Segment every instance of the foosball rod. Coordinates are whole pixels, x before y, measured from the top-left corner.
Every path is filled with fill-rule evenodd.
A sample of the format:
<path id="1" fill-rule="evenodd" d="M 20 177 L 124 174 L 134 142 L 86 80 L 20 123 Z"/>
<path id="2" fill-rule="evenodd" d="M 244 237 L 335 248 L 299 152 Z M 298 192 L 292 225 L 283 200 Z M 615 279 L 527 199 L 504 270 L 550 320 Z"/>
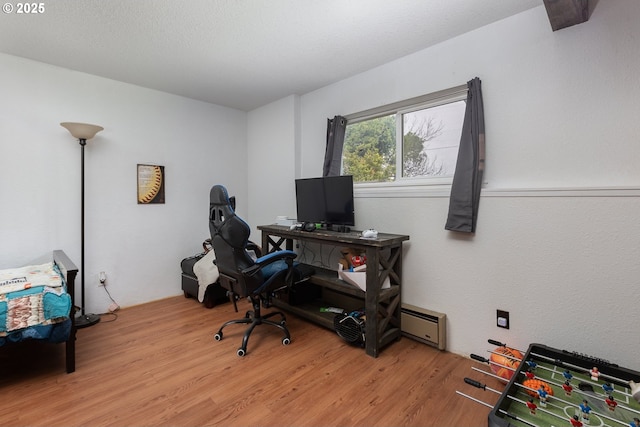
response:
<path id="1" fill-rule="evenodd" d="M 531 355 L 544 359 L 552 363 L 556 366 L 562 367 L 567 366 L 574 368 L 590 375 L 590 370 L 575 365 L 532 352 Z M 578 389 L 577 393 L 590 398 L 594 398 L 603 402 L 606 400 L 601 397 L 588 394 Z M 518 360 L 522 362 L 524 358 L 523 359 L 488 350 L 491 353 L 514 360 Z M 477 355 L 472 354 L 470 358 L 490 364 L 490 360 Z M 628 381 L 601 373 L 600 375 L 626 384 Z M 493 345 L 507 347 L 507 345 L 496 340 L 489 339 L 488 342 Z M 638 410 L 619 404 L 619 407 L 635 413 L 640 414 Z M 633 397 L 630 393 L 614 389 L 613 391 L 628 397 Z M 537 378 L 541 380 L 546 381 L 560 388 L 561 384 L 535 376 Z M 615 419 L 603 414 L 595 413 L 605 418 L 626 425 Z M 536 366 L 553 373 L 558 372 L 544 366 L 538 365 Z M 537 391 L 516 382 L 514 383 L 517 385 L 535 392 Z M 500 379 L 502 378 L 484 371 L 476 369 L 478 371 Z M 498 365 L 512 371 L 516 371 L 516 369 L 503 365 Z M 570 405 L 572 404 L 556 397 L 554 398 L 563 402 Z M 597 382 L 581 380 L 585 382 L 598 385 Z M 518 351 L 522 353 L 519 349 Z"/>
<path id="2" fill-rule="evenodd" d="M 611 421 L 617 422 L 625 426 L 629 425 L 628 424 L 619 420 L 610 417 L 602 413 L 592 410 L 593 414 Z M 562 399 L 554 395 L 552 395 L 553 400 L 556 400 L 566 405 L 567 406 L 574 407 L 579 410 L 579 407 L 573 403 Z M 537 392 L 537 390 L 516 382 L 514 384 L 524 389 L 529 390 L 533 392 Z M 579 393 L 585 395 L 591 398 L 595 398 L 603 401 L 603 399 L 584 393 Z M 630 410 L 630 411 L 637 412 L 630 408 L 624 407 L 619 405 L 619 407 Z M 543 410 L 543 412 L 551 413 L 548 411 Z M 511 398 L 515 400 L 520 400 L 515 398 Z M 559 408 L 556 404 L 553 406 Z M 520 401 L 524 404 L 525 402 Z"/>
<path id="3" fill-rule="evenodd" d="M 491 350 L 487 350 L 488 352 L 513 360 L 521 362 L 528 363 L 528 361 L 525 361 L 524 358 L 520 358 Z M 497 346 L 506 347 L 506 344 L 495 340 L 489 339 L 488 341 L 489 343 Z M 555 371 L 549 368 L 542 366 L 536 365 L 536 366 L 554 373 Z M 503 366 L 508 369 L 515 370 L 506 366 Z M 524 352 L 520 350 L 514 349 L 521 353 Z M 499 365 L 502 366 L 504 365 Z"/>
<path id="4" fill-rule="evenodd" d="M 528 425 L 532 427 L 541 427 L 531 422 L 518 417 L 518 416 L 511 414 L 506 411 L 502 409 L 498 409 L 498 413 L 499 412 L 510 418 Z"/>
<path id="5" fill-rule="evenodd" d="M 493 408 L 493 405 L 471 396 L 457 390 L 456 389 L 456 393 L 464 397 L 481 404 L 490 408 Z"/>
<path id="6" fill-rule="evenodd" d="M 559 415 L 544 408 L 537 406 L 536 411 L 544 412 L 545 413 L 553 416 L 564 421 L 567 421 L 567 418 L 565 418 Z M 507 395 L 507 397 L 514 401 L 518 402 L 526 406 L 526 402 L 513 396 L 509 395 Z"/>
<path id="7" fill-rule="evenodd" d="M 478 361 L 491 364 L 492 363 L 490 360 L 478 355 L 472 354 L 471 358 Z M 582 395 L 597 399 L 604 402 L 605 399 L 596 395 L 590 395 L 581 391 L 578 388 L 575 392 Z M 534 377 L 554 385 L 558 387 L 562 387 L 562 384 L 536 376 Z M 507 380 L 497 376 L 481 370 L 476 370 L 478 371 L 502 380 L 507 382 Z M 558 373 L 552 369 L 539 365 L 538 364 L 537 368 L 541 368 L 550 372 Z M 640 411 L 635 410 L 627 407 L 623 405 L 620 405 L 621 408 L 627 409 L 632 412 L 640 414 Z M 493 363 L 501 367 L 511 371 L 516 371 L 516 369 L 509 367 L 505 365 L 501 365 Z M 613 391 L 626 396 L 630 397 L 631 395 L 622 391 L 613 389 Z M 511 359 L 520 360 L 516 358 L 498 353 L 494 353 Z M 519 372 L 524 375 L 524 372 Z M 598 383 L 591 383 L 594 384 Z"/>
<path id="8" fill-rule="evenodd" d="M 516 361 L 521 362 L 528 363 L 521 358 L 520 358 L 495 351 L 491 350 L 487 350 L 487 352 Z M 495 362 L 491 362 L 489 359 L 485 359 L 478 355 L 476 360 L 485 361 L 488 363 L 493 363 L 507 369 L 515 371 L 517 368 L 512 368 Z M 547 370 L 551 372 L 557 372 L 552 369 L 542 366 L 536 364 L 536 368 L 538 367 L 542 369 Z M 494 344 L 497 342 L 491 342 Z"/>
<path id="9" fill-rule="evenodd" d="M 490 364 L 492 363 L 495 365 L 515 372 L 518 368 L 513 368 L 490 360 L 477 355 L 473 355 L 472 358 L 476 359 L 476 360 L 485 362 Z M 490 350 L 486 350 L 490 353 L 493 354 L 522 363 L 523 359 L 513 356 Z M 547 367 L 536 364 L 535 369 L 539 368 L 554 373 L 558 373 L 553 369 L 547 368 Z M 524 363 L 528 363 L 525 360 Z"/>
<path id="10" fill-rule="evenodd" d="M 488 343 L 499 347 L 507 347 L 507 344 L 496 340 L 490 339 L 488 339 Z M 517 349 L 513 348 L 523 354 L 527 353 L 526 352 L 522 350 Z"/>
<path id="11" fill-rule="evenodd" d="M 590 373 L 589 369 L 585 368 L 555 359 L 540 354 L 534 353 L 530 354 L 546 360 L 559 367 L 567 366 L 580 371 L 588 374 Z M 629 380 L 619 378 L 602 373 L 600 373 L 600 376 L 615 380 L 624 384 L 628 384 Z M 507 347 L 506 344 L 496 340 L 488 339 L 488 343 L 501 347 Z M 518 359 L 507 355 L 501 354 L 500 355 L 517 360 Z M 526 353 L 521 350 L 515 349 L 522 353 Z M 626 395 L 628 393 L 622 393 Z M 548 369 L 550 368 L 542 367 Z M 627 395 L 631 396 L 630 394 Z"/>
<path id="12" fill-rule="evenodd" d="M 520 418 L 513 414 L 511 414 L 506 411 L 502 409 L 498 408 L 498 411 L 507 417 L 519 421 L 532 427 L 541 427 L 536 424 Z M 456 393 L 460 395 L 473 401 L 488 407 L 492 409 L 495 407 L 488 403 L 464 393 L 456 390 Z M 468 380 L 465 378 L 465 382 Z"/>
<path id="13" fill-rule="evenodd" d="M 571 368 L 582 372 L 587 374 L 591 374 L 589 369 L 566 362 L 535 353 L 530 354 L 543 359 L 544 359 L 552 363 L 557 366 L 562 367 L 566 366 Z M 602 373 L 599 374 L 599 375 L 606 378 L 617 381 L 624 384 L 628 384 L 629 380 L 619 378 Z"/>
<path id="14" fill-rule="evenodd" d="M 512 419 L 519 421 L 532 427 L 540 427 L 540 426 L 520 418 L 515 415 L 511 414 L 504 410 L 498 408 L 498 412 L 499 412 Z M 462 392 L 456 390 L 457 394 L 462 396 L 475 402 L 483 405 L 493 409 L 493 406 L 479 399 L 473 397 Z"/>
<path id="15" fill-rule="evenodd" d="M 535 353 L 531 353 L 531 355 L 544 359 L 552 363 L 556 366 L 562 367 L 567 366 L 578 370 L 584 373 L 590 373 L 589 369 L 585 368 L 555 359 L 539 354 Z M 493 339 L 488 339 L 488 342 L 493 345 L 501 347 L 507 347 L 507 344 Z M 604 377 L 608 377 L 624 383 L 628 383 L 628 381 L 624 380 L 604 374 L 599 374 Z M 517 358 L 499 353 L 497 353 L 505 357 L 510 358 L 516 360 L 523 360 Z M 516 350 L 524 354 L 525 352 L 521 350 L 517 349 Z M 494 351 L 488 350 L 490 352 L 496 354 Z M 542 367 L 548 370 L 550 368 Z"/>
<path id="16" fill-rule="evenodd" d="M 490 364 L 490 360 L 478 355 L 471 354 L 471 358 L 478 361 Z M 602 417 L 622 424 L 626 426 L 626 424 L 608 416 L 594 411 L 594 415 L 595 414 Z M 579 394 L 592 398 L 596 398 L 598 400 L 603 401 L 605 400 L 597 396 L 590 395 L 579 390 L 574 390 Z M 488 372 L 477 369 L 474 370 L 496 378 L 504 380 L 504 379 L 496 375 L 494 375 Z M 553 398 L 569 406 L 575 406 L 575 405 L 556 396 Z M 516 381 L 515 384 L 520 387 L 534 392 L 538 391 L 526 386 L 521 384 Z M 552 384 L 558 387 L 562 386 L 561 385 L 553 381 L 548 380 L 537 377 L 536 378 Z M 640 413 L 640 412 L 628 407 L 619 404 L 620 408 L 629 410 L 630 412 Z M 517 369 L 512 368 L 502 365 L 500 366 L 512 371 L 514 371 Z M 466 382 L 477 387 L 475 380 L 469 380 L 474 382 L 473 383 L 467 382 L 465 378 L 465 382 Z M 549 371 L 554 372 L 553 370 L 542 366 L 537 366 Z M 524 402 L 511 396 L 507 396 L 512 399 L 524 403 Z M 489 340 L 491 344 L 501 344 L 494 341 Z M 518 359 L 506 355 L 500 354 L 501 355 L 513 359 Z M 545 410 L 542 412 L 548 412 L 552 414 L 557 416 L 557 415 Z M 495 390 L 490 390 L 495 392 Z M 523 375 L 525 374 L 521 372 Z"/>
<path id="17" fill-rule="evenodd" d="M 581 395 L 604 402 L 605 400 L 600 394 L 595 392 L 592 394 L 587 393 L 583 391 L 578 388 L 572 391 Z M 562 384 L 549 379 L 542 378 L 538 376 L 533 376 L 535 378 L 553 385 L 560 388 L 562 387 Z M 618 407 L 640 414 L 640 411 L 625 406 L 619 403 Z M 631 396 L 625 393 L 614 389 L 613 391 L 617 392 L 626 396 Z M 541 367 L 552 372 L 554 371 L 544 367 Z M 557 399 L 562 401 L 563 400 L 553 396 Z M 536 391 L 530 388 L 529 388 L 531 391 Z M 528 387 L 521 385 L 523 387 L 528 388 Z M 521 371 L 520 373 L 524 375 Z"/>
<path id="18" fill-rule="evenodd" d="M 476 354 L 470 354 L 470 358 L 477 361 L 489 364 L 489 366 L 492 362 L 494 365 L 499 366 L 511 371 L 515 371 L 517 369 L 508 366 L 499 364 L 481 356 Z M 505 355 L 500 355 L 508 358 L 512 358 L 512 357 Z M 517 360 L 521 360 L 516 358 L 515 358 Z"/>
<path id="19" fill-rule="evenodd" d="M 488 387 L 484 384 L 472 379 L 468 378 L 464 378 L 465 383 L 484 390 L 488 390 L 501 395 L 503 393 L 496 390 Z M 536 410 L 552 415 L 558 418 L 566 421 L 566 419 L 554 413 L 543 408 L 538 407 Z M 507 394 L 506 397 L 516 402 L 526 405 L 526 402 L 513 396 Z M 535 426 L 535 424 L 530 423 L 521 419 L 515 418 L 515 416 L 507 413 L 506 411 L 502 411 L 512 418 L 513 418 L 531 425 Z"/>
<path id="20" fill-rule="evenodd" d="M 492 363 L 496 365 L 509 370 L 514 371 L 517 369 L 513 368 L 490 361 L 490 360 L 477 355 L 470 355 L 473 359 L 491 364 Z M 491 353 L 514 360 L 520 360 L 518 358 L 489 350 L 487 350 Z M 630 393 L 617 389 L 613 389 L 613 392 L 617 393 L 626 397 L 633 397 Z M 536 369 L 542 369 L 553 373 L 558 374 L 558 371 L 549 368 L 541 365 L 537 365 Z M 537 378 L 555 385 L 561 388 L 562 384 L 558 383 L 535 376 Z M 582 379 L 581 382 L 588 383 L 594 385 L 600 385 L 596 382 Z M 587 395 L 587 394 L 579 390 L 575 391 L 580 394 Z M 640 413 L 640 411 L 636 411 L 630 408 L 628 409 L 634 412 Z M 554 361 L 554 365 L 557 366 L 557 362 Z M 603 401 L 604 401 L 604 398 L 598 398 Z M 544 356 L 536 355 L 542 357 Z M 525 373 L 521 371 L 521 373 Z"/>
<path id="21" fill-rule="evenodd" d="M 464 378 L 466 383 L 478 388 L 482 388 L 484 390 L 489 390 L 499 394 L 501 394 L 501 392 L 490 388 L 474 380 L 468 378 Z M 620 423 L 626 426 L 626 424 L 608 416 L 595 411 L 594 414 L 606 419 Z M 575 406 L 574 404 L 553 395 L 554 400 L 557 400 L 568 406 Z M 579 390 L 576 390 L 577 393 L 599 400 L 604 401 L 604 399 L 591 395 L 586 394 Z M 522 388 L 534 392 L 538 391 L 517 382 L 513 383 Z M 489 362 L 488 360 L 477 355 L 472 354 L 471 357 L 476 360 L 485 362 Z M 503 379 L 496 375 L 477 369 L 474 370 L 499 379 Z M 524 404 L 525 402 L 512 396 L 507 395 L 510 399 L 520 402 Z M 631 408 L 620 405 L 620 407 L 638 413 L 638 412 Z M 549 413 L 563 419 L 555 414 L 541 408 L 539 409 L 543 412 Z M 560 386 L 559 384 L 549 380 L 545 380 L 546 381 L 556 386 Z M 515 370 L 504 366 L 510 370 Z M 543 380 L 545 379 L 538 378 L 538 379 Z"/>
<path id="22" fill-rule="evenodd" d="M 502 392 L 489 387 L 485 384 L 480 383 L 480 382 L 467 377 L 464 377 L 464 382 L 477 388 L 479 388 L 483 390 L 488 390 L 497 394 L 501 396 Z"/>
<path id="23" fill-rule="evenodd" d="M 499 380 L 503 382 L 507 382 L 510 381 L 506 379 L 492 373 L 472 366 L 471 369 L 476 371 Z"/>
<path id="24" fill-rule="evenodd" d="M 579 394 L 592 399 L 596 399 L 604 402 L 604 399 L 596 395 L 596 396 L 583 392 L 580 390 L 575 390 L 575 392 Z M 472 367 L 471 369 L 484 374 L 495 378 L 503 381 L 507 381 L 503 378 L 488 372 Z M 554 394 L 553 399 L 561 402 L 566 405 L 571 406 L 575 406 L 575 404 L 562 399 Z M 640 414 L 640 412 L 632 408 L 619 404 L 618 406 L 619 408 L 628 410 L 628 411 Z M 533 392 L 537 392 L 537 390 L 526 386 L 515 381 L 516 386 L 529 390 Z M 536 378 L 549 383 L 557 387 L 561 387 L 560 384 L 553 381 L 541 378 L 536 376 Z M 594 411 L 594 414 L 598 415 L 604 418 L 610 419 L 612 421 L 619 421 L 608 416 Z M 481 361 L 482 357 L 476 355 L 472 355 L 472 358 Z M 468 383 L 475 386 L 476 386 L 474 381 L 474 384 Z M 621 424 L 626 425 L 625 422 Z"/>

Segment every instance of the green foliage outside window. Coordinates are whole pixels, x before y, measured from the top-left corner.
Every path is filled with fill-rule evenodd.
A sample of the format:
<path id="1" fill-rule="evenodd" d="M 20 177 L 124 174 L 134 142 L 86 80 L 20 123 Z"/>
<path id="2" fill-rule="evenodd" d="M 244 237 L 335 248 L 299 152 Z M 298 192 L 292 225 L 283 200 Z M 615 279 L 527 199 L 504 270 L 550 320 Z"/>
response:
<path id="1" fill-rule="evenodd" d="M 461 100 L 450 103 L 440 104 L 431 107 L 395 113 L 380 117 L 347 124 L 343 149 L 343 175 L 353 175 L 354 182 L 388 182 L 403 178 L 445 177 L 453 175 L 464 114 L 465 102 Z M 402 158 L 399 166 L 396 162 L 396 155 Z M 397 145 L 397 141 L 401 141 L 401 145 Z"/>
<path id="2" fill-rule="evenodd" d="M 354 182 L 370 182 L 393 181 L 395 177 L 395 147 L 396 143 L 395 130 L 395 115 L 391 115 L 347 125 L 343 151 L 343 175 L 353 175 Z"/>

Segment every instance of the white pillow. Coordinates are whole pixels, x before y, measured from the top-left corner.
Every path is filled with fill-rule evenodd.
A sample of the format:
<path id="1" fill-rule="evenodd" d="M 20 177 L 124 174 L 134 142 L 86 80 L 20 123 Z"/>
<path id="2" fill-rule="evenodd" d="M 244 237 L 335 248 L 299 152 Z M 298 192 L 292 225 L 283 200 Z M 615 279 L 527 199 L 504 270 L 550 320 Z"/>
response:
<path id="1" fill-rule="evenodd" d="M 213 250 L 210 250 L 205 256 L 195 263 L 193 269 L 194 273 L 198 279 L 199 285 L 204 286 L 214 283 L 218 280 L 219 274 L 217 266 L 214 263 L 215 258 L 215 254 Z"/>

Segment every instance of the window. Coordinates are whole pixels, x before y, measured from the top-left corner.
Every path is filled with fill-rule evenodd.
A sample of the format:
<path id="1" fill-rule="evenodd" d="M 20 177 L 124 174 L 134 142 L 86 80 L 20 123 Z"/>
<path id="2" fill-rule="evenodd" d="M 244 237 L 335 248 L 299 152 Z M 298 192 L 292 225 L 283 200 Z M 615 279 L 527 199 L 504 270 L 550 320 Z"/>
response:
<path id="1" fill-rule="evenodd" d="M 418 181 L 425 184 L 442 183 L 442 179 L 434 181 L 434 178 L 448 178 L 449 183 L 454 174 L 466 105 L 466 85 L 452 89 L 390 105 L 347 117 L 348 123 L 346 128 L 343 152 L 343 174 L 353 175 L 355 183 L 371 183 L 394 182 L 406 183 Z"/>

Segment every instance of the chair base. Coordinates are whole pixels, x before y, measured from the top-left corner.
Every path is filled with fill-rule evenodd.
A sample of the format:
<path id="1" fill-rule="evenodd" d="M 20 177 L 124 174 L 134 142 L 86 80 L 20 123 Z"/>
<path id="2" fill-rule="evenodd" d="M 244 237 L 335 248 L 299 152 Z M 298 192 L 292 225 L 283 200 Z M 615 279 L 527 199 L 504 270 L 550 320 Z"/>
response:
<path id="1" fill-rule="evenodd" d="M 291 341 L 289 332 L 286 326 L 286 317 L 282 312 L 278 311 L 268 313 L 264 315 L 261 315 L 260 308 L 260 299 L 251 297 L 251 300 L 253 304 L 254 310 L 250 311 L 247 311 L 244 318 L 232 320 L 225 322 L 214 336 L 214 340 L 221 341 L 223 337 L 223 329 L 227 326 L 233 324 L 248 324 L 250 325 L 246 330 L 243 336 L 241 347 L 237 351 L 237 355 L 241 357 L 246 355 L 247 351 L 247 346 L 249 338 L 256 326 L 264 324 L 273 326 L 283 331 L 284 335 L 282 342 L 283 345 L 288 345 Z M 268 319 L 274 316 L 280 316 L 280 322 Z"/>

